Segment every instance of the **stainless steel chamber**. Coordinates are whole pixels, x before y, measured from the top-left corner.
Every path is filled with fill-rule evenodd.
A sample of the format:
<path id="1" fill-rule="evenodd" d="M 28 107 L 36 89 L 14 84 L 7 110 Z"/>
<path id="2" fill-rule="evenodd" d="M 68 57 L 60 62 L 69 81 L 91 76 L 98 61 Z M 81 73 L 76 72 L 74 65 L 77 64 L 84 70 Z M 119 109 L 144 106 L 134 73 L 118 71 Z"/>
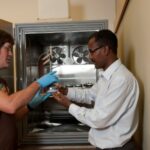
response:
<path id="1" fill-rule="evenodd" d="M 18 90 L 23 88 L 44 74 L 50 71 L 56 71 L 61 83 L 65 86 L 69 87 L 82 88 L 89 88 L 96 82 L 97 76 L 97 72 L 94 66 L 90 61 L 88 55 L 88 49 L 87 44 L 89 36 L 95 31 L 107 28 L 107 20 L 101 20 L 99 21 L 66 22 L 49 23 L 31 24 L 20 24 L 16 25 L 16 33 L 15 31 L 16 38 L 16 42 L 17 74 L 17 88 Z M 66 109 L 54 101 L 52 96 L 45 102 L 36 109 L 34 111 L 30 112 L 26 119 L 19 124 L 19 134 L 20 144 L 47 144 L 51 145 L 60 144 L 88 144 L 88 140 L 87 140 L 89 128 L 85 125 L 77 121 L 74 117 L 70 115 Z M 92 107 L 92 105 L 83 105 L 87 107 Z"/>

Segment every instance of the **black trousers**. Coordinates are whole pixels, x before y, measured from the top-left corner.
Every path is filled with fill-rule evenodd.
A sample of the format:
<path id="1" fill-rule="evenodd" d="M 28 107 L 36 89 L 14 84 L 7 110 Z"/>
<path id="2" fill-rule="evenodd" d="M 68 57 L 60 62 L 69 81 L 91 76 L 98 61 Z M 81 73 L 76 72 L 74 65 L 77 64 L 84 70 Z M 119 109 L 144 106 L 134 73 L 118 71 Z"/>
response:
<path id="1" fill-rule="evenodd" d="M 124 145 L 124 146 L 117 148 L 105 148 L 107 149 L 96 148 L 96 150 L 137 150 L 135 144 L 136 143 L 132 140 L 131 140 Z"/>

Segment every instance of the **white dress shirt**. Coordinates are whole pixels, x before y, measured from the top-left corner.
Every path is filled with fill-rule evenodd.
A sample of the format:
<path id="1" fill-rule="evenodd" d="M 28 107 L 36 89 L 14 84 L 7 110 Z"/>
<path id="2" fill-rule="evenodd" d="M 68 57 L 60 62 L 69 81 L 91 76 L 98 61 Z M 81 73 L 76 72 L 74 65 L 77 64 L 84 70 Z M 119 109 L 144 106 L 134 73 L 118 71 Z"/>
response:
<path id="1" fill-rule="evenodd" d="M 94 108 L 90 109 L 89 108 L 81 107 L 75 104 L 71 104 L 69 108 L 69 113 L 71 114 L 78 120 L 84 124 L 88 125 L 91 128 L 89 132 L 89 142 L 93 145 L 100 148 L 112 148 L 119 147 L 123 146 L 126 142 L 130 140 L 137 128 L 138 122 L 138 114 L 136 110 L 139 94 L 139 87 L 137 81 L 131 72 L 123 65 L 119 59 L 110 66 L 104 71 L 100 73 L 98 83 L 94 84 L 92 88 L 88 89 L 69 88 L 67 97 L 72 100 L 78 102 L 88 103 L 90 104 L 93 100 L 95 103 Z"/>

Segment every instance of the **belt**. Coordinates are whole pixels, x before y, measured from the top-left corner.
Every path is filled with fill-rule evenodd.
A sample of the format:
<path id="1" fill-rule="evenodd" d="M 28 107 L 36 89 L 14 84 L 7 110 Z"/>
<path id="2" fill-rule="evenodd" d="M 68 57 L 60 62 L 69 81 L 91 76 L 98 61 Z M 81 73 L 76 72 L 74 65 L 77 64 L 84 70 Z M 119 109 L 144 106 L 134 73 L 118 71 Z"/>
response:
<path id="1" fill-rule="evenodd" d="M 133 139 L 130 139 L 128 142 L 121 147 L 113 148 L 109 148 L 103 149 L 96 147 L 96 150 L 136 150 L 136 148 L 135 143 Z"/>

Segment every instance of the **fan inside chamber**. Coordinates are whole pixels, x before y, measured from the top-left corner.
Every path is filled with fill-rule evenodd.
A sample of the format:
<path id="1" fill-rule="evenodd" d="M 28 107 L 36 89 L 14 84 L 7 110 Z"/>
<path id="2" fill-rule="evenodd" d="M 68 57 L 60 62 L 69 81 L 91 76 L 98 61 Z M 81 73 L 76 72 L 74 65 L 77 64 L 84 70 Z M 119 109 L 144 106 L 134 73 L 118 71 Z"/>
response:
<path id="1" fill-rule="evenodd" d="M 90 63 L 89 56 L 89 52 L 87 48 L 87 46 L 78 46 L 73 50 L 72 55 L 73 61 L 77 64 L 89 64 Z"/>
<path id="2" fill-rule="evenodd" d="M 66 55 L 64 50 L 63 47 L 61 47 L 55 46 L 57 47 L 52 47 L 52 58 L 51 59 L 52 63 L 59 64 L 63 64 L 64 62 L 65 57 L 66 59 Z"/>

